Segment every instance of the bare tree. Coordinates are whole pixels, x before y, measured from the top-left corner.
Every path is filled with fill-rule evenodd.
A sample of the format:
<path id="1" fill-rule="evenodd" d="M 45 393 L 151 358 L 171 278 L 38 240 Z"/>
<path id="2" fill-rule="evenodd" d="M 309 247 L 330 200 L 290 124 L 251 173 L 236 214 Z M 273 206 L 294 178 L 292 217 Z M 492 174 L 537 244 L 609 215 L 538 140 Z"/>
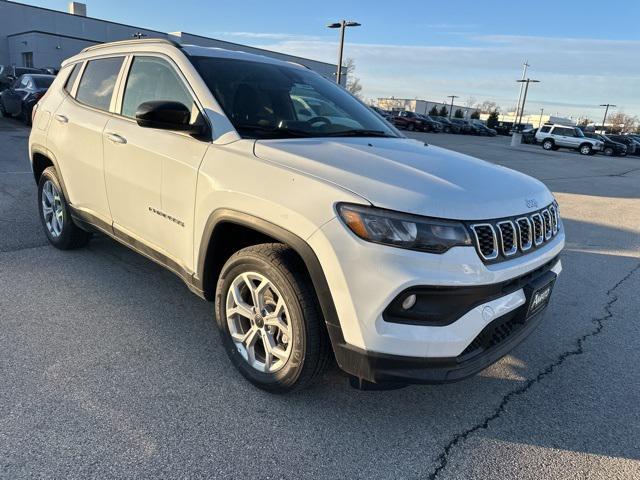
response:
<path id="1" fill-rule="evenodd" d="M 638 117 L 626 114 L 622 112 L 617 112 L 609 115 L 606 122 L 612 126 L 607 130 L 610 130 L 617 133 L 622 132 L 630 132 L 635 131 L 638 127 Z"/>
<path id="2" fill-rule="evenodd" d="M 465 101 L 465 105 L 467 108 L 471 108 L 475 106 L 477 101 L 475 97 L 471 96 Z"/>
<path id="3" fill-rule="evenodd" d="M 494 102 L 489 100 L 486 100 L 476 106 L 476 109 L 480 111 L 480 112 L 484 114 L 488 114 L 494 111 L 499 111 L 500 109 L 498 105 Z"/>
<path id="4" fill-rule="evenodd" d="M 362 86 L 359 78 L 354 76 L 355 68 L 355 61 L 351 58 L 347 58 L 345 62 L 345 67 L 347 71 L 346 89 L 351 93 L 360 99 L 361 97 Z"/>

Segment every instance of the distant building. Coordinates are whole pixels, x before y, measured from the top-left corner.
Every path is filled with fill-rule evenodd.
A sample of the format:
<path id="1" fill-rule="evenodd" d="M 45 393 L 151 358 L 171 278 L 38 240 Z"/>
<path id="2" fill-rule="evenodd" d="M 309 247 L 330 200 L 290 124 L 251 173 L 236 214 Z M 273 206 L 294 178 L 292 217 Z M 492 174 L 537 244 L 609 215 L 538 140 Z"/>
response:
<path id="1" fill-rule="evenodd" d="M 377 98 L 377 106 L 385 110 L 394 111 L 399 111 L 404 110 L 411 111 L 416 113 L 428 115 L 431 109 L 435 106 L 439 110 L 443 106 L 445 106 L 448 112 L 452 105 L 444 102 L 436 102 L 418 99 L 405 99 L 390 97 L 392 98 Z M 457 105 L 454 104 L 451 114 L 452 118 L 458 108 L 462 111 L 465 119 L 469 119 L 471 114 L 476 111 L 476 109 Z"/>
<path id="2" fill-rule="evenodd" d="M 10 65 L 41 68 L 46 67 L 59 67 L 62 61 L 76 54 L 86 47 L 100 43 L 134 38 L 136 36 L 150 38 L 168 38 L 180 43 L 222 48 L 247 52 L 302 64 L 330 79 L 335 79 L 336 65 L 308 59 L 183 32 L 167 33 L 95 18 L 87 17 L 87 8 L 85 4 L 77 2 L 69 2 L 69 12 L 64 12 L 22 4 L 6 0 L 0 0 L 0 65 Z"/>
<path id="3" fill-rule="evenodd" d="M 578 123 L 573 119 L 551 115 L 543 114 L 524 114 L 522 118 L 522 123 L 526 124 L 530 124 L 535 128 L 536 128 L 547 123 L 572 126 L 574 126 Z M 499 114 L 498 120 L 501 122 L 516 124 L 516 116 L 515 112 L 509 112 L 504 114 Z M 480 119 L 486 122 L 490 114 L 481 114 Z"/>

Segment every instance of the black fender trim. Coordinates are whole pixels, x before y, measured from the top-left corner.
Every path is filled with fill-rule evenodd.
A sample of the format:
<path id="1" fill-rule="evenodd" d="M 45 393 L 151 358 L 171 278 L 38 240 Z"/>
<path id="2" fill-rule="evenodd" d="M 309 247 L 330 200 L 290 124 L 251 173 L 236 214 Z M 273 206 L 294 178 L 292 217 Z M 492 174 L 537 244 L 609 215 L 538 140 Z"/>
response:
<path id="1" fill-rule="evenodd" d="M 301 257 L 309 273 L 324 317 L 334 353 L 339 366 L 348 373 L 358 376 L 360 369 L 350 361 L 351 357 L 346 348 L 346 344 L 338 316 L 328 283 L 322 267 L 314 251 L 305 240 L 282 227 L 265 220 L 243 212 L 227 209 L 218 209 L 211 214 L 205 226 L 200 246 L 195 282 L 201 290 L 206 258 L 206 253 L 212 236 L 217 225 L 229 222 L 250 228 L 288 245 Z"/>

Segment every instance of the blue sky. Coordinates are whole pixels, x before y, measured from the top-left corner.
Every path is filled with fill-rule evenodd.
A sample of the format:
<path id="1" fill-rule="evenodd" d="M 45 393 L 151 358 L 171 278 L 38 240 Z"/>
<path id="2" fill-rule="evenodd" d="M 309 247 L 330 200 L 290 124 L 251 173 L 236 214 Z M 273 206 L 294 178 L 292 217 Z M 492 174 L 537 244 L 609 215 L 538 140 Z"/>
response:
<path id="1" fill-rule="evenodd" d="M 530 64 L 530 76 L 542 82 L 532 87 L 527 104 L 531 113 L 544 106 L 546 112 L 566 115 L 600 117 L 600 103 L 615 103 L 626 113 L 640 116 L 640 1 L 544 0 L 533 2 L 458 0 L 430 0 L 397 2 L 330 0 L 320 2 L 245 0 L 241 2 L 174 0 L 86 0 L 89 16 L 165 31 L 185 31 L 331 62 L 337 58 L 337 31 L 326 29 L 326 23 L 344 18 L 358 20 L 364 26 L 348 30 L 345 56 L 353 58 L 367 98 L 386 96 L 440 100 L 451 94 L 460 95 L 461 104 L 471 97 L 478 101 L 493 100 L 506 109 L 516 103 L 522 62 L 527 59 Z M 67 0 L 29 0 L 21 2 L 66 11 Z"/>

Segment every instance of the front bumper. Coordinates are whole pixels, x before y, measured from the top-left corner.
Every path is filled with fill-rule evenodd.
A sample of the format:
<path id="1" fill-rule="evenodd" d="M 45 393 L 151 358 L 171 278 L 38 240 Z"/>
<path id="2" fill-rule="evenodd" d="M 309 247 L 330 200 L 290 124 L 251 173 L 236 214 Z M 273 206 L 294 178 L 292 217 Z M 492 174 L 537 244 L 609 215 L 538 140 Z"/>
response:
<path id="1" fill-rule="evenodd" d="M 435 384 L 456 382 L 477 374 L 506 355 L 529 335 L 543 319 L 546 308 L 528 317 L 531 296 L 535 289 L 534 285 L 544 285 L 555 281 L 557 275 L 552 269 L 546 269 L 534 276 L 524 290 L 528 291 L 525 302 L 519 307 L 491 321 L 461 354 L 455 357 L 436 357 L 432 358 L 389 355 L 365 351 L 340 342 L 340 332 L 330 330 L 337 361 L 341 367 L 360 381 L 360 385 L 364 382 L 401 385 L 410 384 Z"/>
<path id="2" fill-rule="evenodd" d="M 326 320 L 338 364 L 348 373 L 371 382 L 398 377 L 397 381 L 450 381 L 471 375 L 498 359 L 521 340 L 514 339 L 507 344 L 512 347 L 500 347 L 460 366 L 460 357 L 491 323 L 519 311 L 529 301 L 523 285 L 503 289 L 469 305 L 469 309 L 444 325 L 405 324 L 385 321 L 384 310 L 402 293 L 415 287 L 462 289 L 494 287 L 498 284 L 513 285 L 515 281 L 541 269 L 559 274 L 562 268 L 558 256 L 564 245 L 564 234 L 562 229 L 555 238 L 532 253 L 495 264 L 483 264 L 473 247 L 454 247 L 442 255 L 428 254 L 369 243 L 356 237 L 335 218 L 306 240 L 321 263 L 335 307 L 337 320 Z M 393 368 L 388 365 L 397 363 L 407 368 Z M 432 373 L 428 372 L 431 364 L 436 366 Z M 455 370 L 459 373 L 441 373 Z M 532 320 L 527 325 L 537 323 Z"/>

